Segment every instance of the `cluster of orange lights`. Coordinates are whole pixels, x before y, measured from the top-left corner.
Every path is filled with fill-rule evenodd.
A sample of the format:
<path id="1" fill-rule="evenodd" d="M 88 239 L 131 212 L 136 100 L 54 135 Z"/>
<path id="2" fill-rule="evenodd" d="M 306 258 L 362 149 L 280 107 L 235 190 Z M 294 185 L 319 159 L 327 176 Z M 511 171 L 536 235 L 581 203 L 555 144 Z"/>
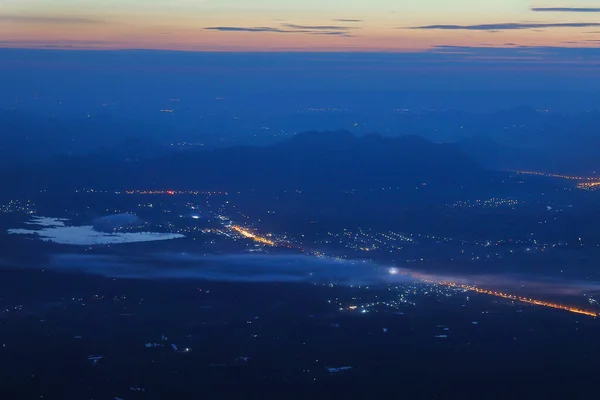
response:
<path id="1" fill-rule="evenodd" d="M 594 190 L 598 188 L 600 188 L 600 181 L 596 181 L 598 182 L 583 182 L 578 184 L 577 186 L 579 189 L 586 190 Z"/>
<path id="2" fill-rule="evenodd" d="M 577 185 L 577 189 L 588 190 L 594 190 L 600 187 L 600 178 L 592 177 L 586 177 L 567 175 L 546 173 L 530 171 L 516 171 L 520 174 L 542 176 L 569 180 L 580 181 Z"/>
<path id="3" fill-rule="evenodd" d="M 232 225 L 231 228 L 233 230 L 244 237 L 247 238 L 254 240 L 256 242 L 267 245 L 271 246 L 275 246 L 276 244 L 275 242 L 264 237 L 259 236 L 255 234 L 247 229 L 237 225 Z"/>

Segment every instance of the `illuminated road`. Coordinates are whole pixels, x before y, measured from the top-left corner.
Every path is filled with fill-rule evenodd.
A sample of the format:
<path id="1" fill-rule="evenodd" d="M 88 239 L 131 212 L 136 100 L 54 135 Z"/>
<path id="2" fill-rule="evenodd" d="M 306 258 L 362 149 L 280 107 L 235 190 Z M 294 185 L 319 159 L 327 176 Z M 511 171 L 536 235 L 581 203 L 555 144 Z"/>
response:
<path id="1" fill-rule="evenodd" d="M 534 305 L 552 308 L 562 310 L 593 317 L 600 315 L 596 312 L 590 311 L 567 305 L 549 302 L 511 294 L 480 288 L 474 286 L 449 282 L 438 282 L 442 285 L 466 290 L 497 297 Z"/>
<path id="2" fill-rule="evenodd" d="M 401 272 L 401 274 L 410 276 L 427 283 L 440 285 L 464 290 L 510 300 L 545 307 L 566 311 L 583 315 L 594 317 L 600 316 L 600 314 L 596 312 L 579 308 L 564 304 L 550 302 L 523 296 L 521 296 L 479 287 L 450 281 L 440 281 L 432 277 L 413 272 Z M 398 273 L 396 268 L 391 268 L 389 273 L 393 275 Z"/>

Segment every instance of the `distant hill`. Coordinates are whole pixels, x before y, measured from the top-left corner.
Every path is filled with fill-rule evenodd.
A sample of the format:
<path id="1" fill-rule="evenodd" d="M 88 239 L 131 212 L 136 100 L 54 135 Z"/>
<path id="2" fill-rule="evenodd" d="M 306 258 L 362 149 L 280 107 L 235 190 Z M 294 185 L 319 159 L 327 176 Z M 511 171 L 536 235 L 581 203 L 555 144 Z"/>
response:
<path id="1" fill-rule="evenodd" d="M 70 119 L 34 116 L 15 112 L 0 111 L 0 166 L 24 165 L 48 161 L 50 157 L 58 155 L 85 155 L 97 149 L 113 147 L 129 136 L 134 131 L 144 131 L 139 125 L 116 122 L 109 119 L 82 118 Z"/>
<path id="2" fill-rule="evenodd" d="M 569 141 L 566 137 L 552 144 L 552 148 L 540 146 L 536 148 L 529 148 L 505 145 L 487 136 L 474 136 L 454 143 L 455 147 L 468 155 L 484 167 L 496 170 L 524 170 L 540 172 L 589 175 L 594 171 L 600 170 L 600 149 L 589 140 L 590 145 L 586 148 L 580 137 L 574 137 Z"/>
<path id="3" fill-rule="evenodd" d="M 537 151 L 503 145 L 491 138 L 486 136 L 474 136 L 455 143 L 456 147 L 471 157 L 484 167 L 499 170 L 539 170 L 543 171 L 553 160 L 549 157 Z"/>
<path id="4" fill-rule="evenodd" d="M 457 141 L 457 146 L 486 167 L 500 169 L 526 169 L 546 172 L 589 175 L 594 171 L 600 170 L 600 111 L 591 111 L 574 115 L 553 113 L 522 107 L 491 116 L 475 129 L 470 129 L 468 135 Z"/>
<path id="5" fill-rule="evenodd" d="M 44 163 L 53 157 L 62 155 L 81 156 L 92 154 L 123 160 L 141 159 L 167 155 L 178 150 L 156 139 L 160 137 L 174 136 L 165 127 L 157 124 L 131 122 L 127 120 L 119 120 L 111 117 L 95 116 L 75 118 L 54 118 L 0 110 L 0 167 L 9 167 L 17 165 L 30 165 L 34 163 Z"/>

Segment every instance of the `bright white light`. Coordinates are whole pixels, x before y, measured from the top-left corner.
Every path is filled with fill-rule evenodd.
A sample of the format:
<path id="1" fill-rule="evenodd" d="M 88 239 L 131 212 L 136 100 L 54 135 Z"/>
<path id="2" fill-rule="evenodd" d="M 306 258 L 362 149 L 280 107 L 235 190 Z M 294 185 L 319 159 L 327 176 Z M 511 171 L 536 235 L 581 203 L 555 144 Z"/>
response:
<path id="1" fill-rule="evenodd" d="M 393 275 L 397 275 L 399 272 L 399 270 L 397 268 L 393 267 L 389 269 L 389 274 Z"/>

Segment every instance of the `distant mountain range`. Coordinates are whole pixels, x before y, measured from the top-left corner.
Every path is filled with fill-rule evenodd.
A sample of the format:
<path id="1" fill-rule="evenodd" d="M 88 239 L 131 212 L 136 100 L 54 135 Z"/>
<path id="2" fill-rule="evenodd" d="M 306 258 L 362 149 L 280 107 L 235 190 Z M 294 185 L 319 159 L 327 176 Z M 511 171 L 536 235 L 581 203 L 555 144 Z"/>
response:
<path id="1" fill-rule="evenodd" d="M 136 119 L 127 115 L 118 117 L 110 113 L 111 107 L 100 107 L 97 114 L 92 113 L 73 117 L 29 114 L 18 110 L 0 110 L 0 168 L 18 165 L 46 164 L 50 157 L 64 155 L 85 157 L 90 154 L 123 162 L 135 162 L 163 158 L 171 154 L 210 148 L 224 148 L 243 144 L 270 145 L 290 137 L 303 126 L 347 126 L 362 114 L 315 113 L 327 125 L 298 114 L 293 119 L 282 115 L 269 121 L 270 128 L 263 122 L 251 119 L 235 120 L 236 124 L 228 126 L 229 119 L 215 115 L 212 124 L 192 113 L 166 114 L 157 111 Z M 373 118 L 378 122 L 366 124 L 360 128 L 348 128 L 355 134 L 363 135 L 369 130 L 384 132 L 385 136 L 397 138 L 401 135 L 415 135 L 436 142 L 451 143 L 486 168 L 506 170 L 527 169 L 545 172 L 587 174 L 600 169 L 600 112 L 590 112 L 568 115 L 523 107 L 495 113 L 472 113 L 452 111 L 405 112 L 365 114 L 364 118 Z M 344 140 L 329 133 L 330 139 L 319 138 L 319 140 Z"/>
<path id="2" fill-rule="evenodd" d="M 448 185 L 464 184 L 485 175 L 486 171 L 468 156 L 453 146 L 433 143 L 417 136 L 407 136 L 395 138 L 386 138 L 376 135 L 357 137 L 345 131 L 309 132 L 300 134 L 289 140 L 267 147 L 243 147 L 204 151 L 191 151 L 141 163 L 138 179 L 153 177 L 153 183 L 163 187 L 196 187 L 200 186 L 223 190 L 259 188 L 293 189 L 300 188 L 324 190 L 330 188 L 343 189 L 422 184 L 427 182 Z"/>
<path id="3" fill-rule="evenodd" d="M 266 147 L 239 147 L 209 150 L 192 150 L 158 158 L 138 160 L 127 162 L 97 155 L 84 157 L 66 156 L 55 157 L 44 164 L 43 168 L 22 168 L 4 172 L 5 178 L 22 175 L 21 184 L 31 188 L 44 187 L 69 189 L 87 187 L 115 189 L 138 188 L 162 188 L 224 190 L 273 190 L 300 189 L 317 191 L 361 189 L 429 185 L 442 190 L 464 185 L 473 186 L 484 185 L 497 175 L 485 169 L 455 146 L 448 144 L 436 144 L 416 136 L 387 138 L 377 135 L 357 137 L 345 131 L 304 132 L 286 141 Z"/>

